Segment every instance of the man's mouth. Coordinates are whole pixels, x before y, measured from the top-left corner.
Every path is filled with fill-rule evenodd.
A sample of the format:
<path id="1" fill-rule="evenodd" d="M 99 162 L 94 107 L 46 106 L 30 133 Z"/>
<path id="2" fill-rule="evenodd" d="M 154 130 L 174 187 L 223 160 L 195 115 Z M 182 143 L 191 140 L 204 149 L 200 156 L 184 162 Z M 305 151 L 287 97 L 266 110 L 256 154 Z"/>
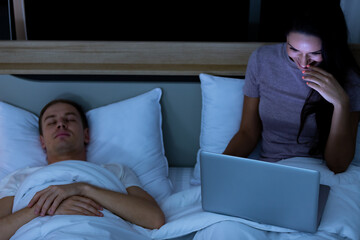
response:
<path id="1" fill-rule="evenodd" d="M 56 138 L 66 136 L 70 136 L 70 134 L 66 132 L 60 132 L 56 134 L 55 137 Z"/>

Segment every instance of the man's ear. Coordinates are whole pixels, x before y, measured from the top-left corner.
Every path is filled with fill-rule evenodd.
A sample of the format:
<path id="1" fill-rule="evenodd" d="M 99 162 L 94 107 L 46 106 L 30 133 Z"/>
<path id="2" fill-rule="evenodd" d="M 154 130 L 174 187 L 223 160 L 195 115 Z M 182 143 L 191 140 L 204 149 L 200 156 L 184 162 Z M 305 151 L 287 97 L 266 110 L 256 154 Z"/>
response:
<path id="1" fill-rule="evenodd" d="M 84 142 L 86 146 L 90 141 L 90 139 L 89 128 L 85 128 L 84 131 Z"/>
<path id="2" fill-rule="evenodd" d="M 41 134 L 40 136 L 39 139 L 40 137 L 40 142 L 43 149 L 46 150 L 46 148 L 44 138 Z"/>

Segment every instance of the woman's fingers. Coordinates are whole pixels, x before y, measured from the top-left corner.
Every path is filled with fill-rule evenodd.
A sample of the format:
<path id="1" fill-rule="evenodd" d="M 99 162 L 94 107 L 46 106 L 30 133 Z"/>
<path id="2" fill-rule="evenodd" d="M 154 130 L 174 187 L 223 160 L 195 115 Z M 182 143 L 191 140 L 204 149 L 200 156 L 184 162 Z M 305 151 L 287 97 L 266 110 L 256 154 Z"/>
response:
<path id="1" fill-rule="evenodd" d="M 346 93 L 337 80 L 333 76 L 333 75 L 320 68 L 311 66 L 308 70 L 304 70 L 303 73 L 304 74 L 302 78 L 305 80 L 308 86 L 316 91 L 326 100 L 334 105 L 338 105 L 342 103 L 346 97 Z"/>

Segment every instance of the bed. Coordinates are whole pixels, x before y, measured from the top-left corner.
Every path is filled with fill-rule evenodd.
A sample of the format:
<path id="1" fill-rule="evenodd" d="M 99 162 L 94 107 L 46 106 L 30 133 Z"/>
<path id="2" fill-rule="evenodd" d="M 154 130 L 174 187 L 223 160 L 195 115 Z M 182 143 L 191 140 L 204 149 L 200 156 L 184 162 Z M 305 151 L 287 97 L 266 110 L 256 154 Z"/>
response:
<path id="1" fill-rule="evenodd" d="M 241 118 L 243 77 L 245 73 L 247 60 L 252 51 L 265 43 L 191 43 L 169 42 L 90 42 L 2 41 L 0 45 L 0 178 L 20 167 L 45 165 L 44 154 L 37 144 L 37 116 L 44 104 L 57 97 L 74 99 L 84 106 L 91 123 L 93 139 L 99 139 L 88 148 L 89 161 L 96 164 L 103 163 L 104 155 L 108 162 L 119 161 L 133 167 L 147 190 L 157 199 L 166 215 L 167 223 L 158 230 L 149 230 L 134 226 L 130 227 L 146 239 L 193 239 L 197 231 L 220 222 L 234 221 L 268 232 L 271 239 L 360 239 L 360 140 L 357 141 L 357 153 L 347 173 L 334 175 L 321 162 L 303 158 L 286 159 L 282 164 L 304 167 L 320 171 L 322 183 L 331 184 L 332 190 L 319 230 L 316 234 L 303 233 L 235 218 L 203 212 L 201 208 L 200 179 L 197 155 L 200 148 L 208 151 L 221 152 L 238 127 Z M 28 230 L 35 226 L 30 224 L 18 231 L 14 239 L 20 239 L 27 234 L 38 234 Z M 352 45 L 356 58 L 360 62 L 360 45 Z M 135 153 L 134 141 L 143 143 L 144 148 Z M 120 148 L 119 144 L 126 144 L 128 152 Z M 126 139 L 122 135 L 132 136 L 130 140 Z M 120 137 L 109 140 L 115 134 Z M 54 223 L 51 231 L 57 231 Z M 29 159 L 26 163 L 18 159 Z M 256 149 L 252 156 L 256 157 Z M 107 120 L 105 125 L 103 115 Z M 125 129 L 120 126 L 130 126 Z"/>

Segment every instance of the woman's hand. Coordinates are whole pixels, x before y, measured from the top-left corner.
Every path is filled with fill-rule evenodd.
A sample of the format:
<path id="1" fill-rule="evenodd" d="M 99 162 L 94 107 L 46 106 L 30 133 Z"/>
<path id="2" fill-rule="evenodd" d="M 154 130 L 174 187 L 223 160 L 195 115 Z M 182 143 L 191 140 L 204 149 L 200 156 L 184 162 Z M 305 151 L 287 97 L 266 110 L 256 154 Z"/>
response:
<path id="1" fill-rule="evenodd" d="M 345 91 L 333 76 L 329 73 L 320 68 L 312 66 L 310 66 L 308 70 L 303 71 L 304 75 L 303 78 L 311 88 L 318 92 L 322 97 L 334 106 L 334 110 L 332 115 L 330 131 L 327 140 L 324 153 L 324 158 L 330 170 L 331 170 L 335 173 L 340 173 L 346 171 L 354 156 L 356 141 L 356 137 L 359 119 L 359 112 L 350 112 L 350 102 L 349 97 Z"/>
<path id="2" fill-rule="evenodd" d="M 71 183 L 73 184 L 59 185 L 54 185 L 36 193 L 30 202 L 29 201 L 28 207 L 34 207 L 36 215 L 45 216 L 46 214 L 53 215 L 56 211 L 60 204 L 66 199 L 72 196 L 76 195 L 81 196 L 82 194 L 81 188 L 82 190 L 83 183 Z"/>
<path id="3" fill-rule="evenodd" d="M 338 82 L 333 76 L 333 75 L 318 67 L 313 66 L 309 66 L 308 65 L 309 69 L 302 72 L 304 75 L 302 78 L 306 81 L 308 86 L 316 91 L 326 100 L 331 103 L 335 107 L 342 106 L 348 103 L 349 99 L 345 91 Z"/>
<path id="4" fill-rule="evenodd" d="M 54 214 L 57 215 L 80 215 L 93 216 L 97 216 L 102 217 L 103 215 L 100 211 L 104 209 L 99 205 L 99 204 L 92 200 L 88 198 L 80 196 L 72 196 L 62 201 L 59 206 L 56 210 Z"/>

